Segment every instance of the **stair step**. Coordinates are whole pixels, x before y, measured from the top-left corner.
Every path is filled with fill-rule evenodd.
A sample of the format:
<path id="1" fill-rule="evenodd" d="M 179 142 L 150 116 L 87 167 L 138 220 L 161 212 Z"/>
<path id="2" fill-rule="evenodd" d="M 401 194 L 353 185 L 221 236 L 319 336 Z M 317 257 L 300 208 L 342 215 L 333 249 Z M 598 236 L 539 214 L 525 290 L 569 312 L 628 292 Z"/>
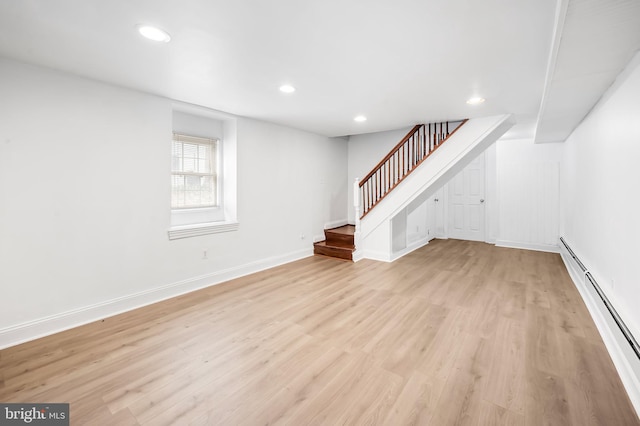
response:
<path id="1" fill-rule="evenodd" d="M 327 256 L 349 260 L 353 260 L 353 253 L 355 249 L 354 241 L 355 227 L 354 225 L 346 225 L 340 227 L 324 230 L 326 240 L 314 243 L 314 254 Z"/>
<path id="2" fill-rule="evenodd" d="M 347 225 L 331 229 L 324 230 L 326 241 L 331 245 L 350 248 L 354 248 L 354 240 L 355 226 L 351 225 Z"/>
<path id="3" fill-rule="evenodd" d="M 327 246 L 329 246 L 338 248 L 342 248 L 351 250 L 355 250 L 355 246 L 352 242 L 348 242 L 339 240 L 331 239 L 333 240 L 325 240 L 321 242 L 326 243 Z"/>
<path id="4" fill-rule="evenodd" d="M 355 232 L 355 226 L 353 225 L 346 225 L 338 227 L 329 229 L 325 229 L 325 233 L 330 232 L 328 233 L 336 234 L 349 235 L 353 236 Z"/>
<path id="5" fill-rule="evenodd" d="M 353 246 L 349 247 L 342 246 L 338 245 L 334 245 L 325 241 L 314 243 L 314 254 L 317 254 L 349 260 L 352 260 L 352 254 L 355 248 Z"/>

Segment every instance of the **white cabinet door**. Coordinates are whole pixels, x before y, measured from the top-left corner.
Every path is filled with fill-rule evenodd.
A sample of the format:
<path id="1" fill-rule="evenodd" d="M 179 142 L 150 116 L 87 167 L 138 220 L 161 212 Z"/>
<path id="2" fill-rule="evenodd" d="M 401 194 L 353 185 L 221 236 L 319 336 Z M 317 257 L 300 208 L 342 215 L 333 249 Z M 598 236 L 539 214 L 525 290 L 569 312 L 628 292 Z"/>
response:
<path id="1" fill-rule="evenodd" d="M 448 183 L 449 191 L 449 215 L 448 238 L 479 241 L 485 241 L 485 207 L 484 203 L 485 185 L 485 156 L 483 152 Z"/>

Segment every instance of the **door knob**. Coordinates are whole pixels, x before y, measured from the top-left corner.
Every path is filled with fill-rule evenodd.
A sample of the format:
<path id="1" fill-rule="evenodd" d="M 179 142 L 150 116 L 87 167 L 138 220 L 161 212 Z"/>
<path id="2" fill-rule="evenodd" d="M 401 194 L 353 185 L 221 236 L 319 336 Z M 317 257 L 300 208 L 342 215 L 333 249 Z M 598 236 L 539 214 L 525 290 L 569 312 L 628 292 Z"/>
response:
<path id="1" fill-rule="evenodd" d="M 480 203 L 484 203 L 486 201 L 484 199 L 480 199 Z"/>

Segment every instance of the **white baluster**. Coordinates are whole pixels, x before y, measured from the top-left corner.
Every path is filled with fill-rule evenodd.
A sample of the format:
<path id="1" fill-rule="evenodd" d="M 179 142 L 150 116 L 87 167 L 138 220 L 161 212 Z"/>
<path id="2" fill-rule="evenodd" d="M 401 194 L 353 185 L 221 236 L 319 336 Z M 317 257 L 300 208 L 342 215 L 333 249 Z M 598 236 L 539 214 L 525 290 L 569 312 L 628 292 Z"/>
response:
<path id="1" fill-rule="evenodd" d="M 355 215 L 355 219 L 356 233 L 360 230 L 361 203 L 360 194 L 360 179 L 356 178 L 353 186 L 354 200 Z"/>

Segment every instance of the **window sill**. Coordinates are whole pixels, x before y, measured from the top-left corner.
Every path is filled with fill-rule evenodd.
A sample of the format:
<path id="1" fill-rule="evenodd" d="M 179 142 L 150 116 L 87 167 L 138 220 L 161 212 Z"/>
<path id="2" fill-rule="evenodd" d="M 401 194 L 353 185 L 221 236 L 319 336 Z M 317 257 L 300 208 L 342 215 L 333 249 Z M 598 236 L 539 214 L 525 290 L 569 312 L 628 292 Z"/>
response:
<path id="1" fill-rule="evenodd" d="M 181 239 L 218 233 L 237 231 L 239 227 L 239 223 L 234 221 L 232 222 L 212 222 L 189 225 L 177 226 L 171 227 L 168 232 L 169 240 Z"/>

